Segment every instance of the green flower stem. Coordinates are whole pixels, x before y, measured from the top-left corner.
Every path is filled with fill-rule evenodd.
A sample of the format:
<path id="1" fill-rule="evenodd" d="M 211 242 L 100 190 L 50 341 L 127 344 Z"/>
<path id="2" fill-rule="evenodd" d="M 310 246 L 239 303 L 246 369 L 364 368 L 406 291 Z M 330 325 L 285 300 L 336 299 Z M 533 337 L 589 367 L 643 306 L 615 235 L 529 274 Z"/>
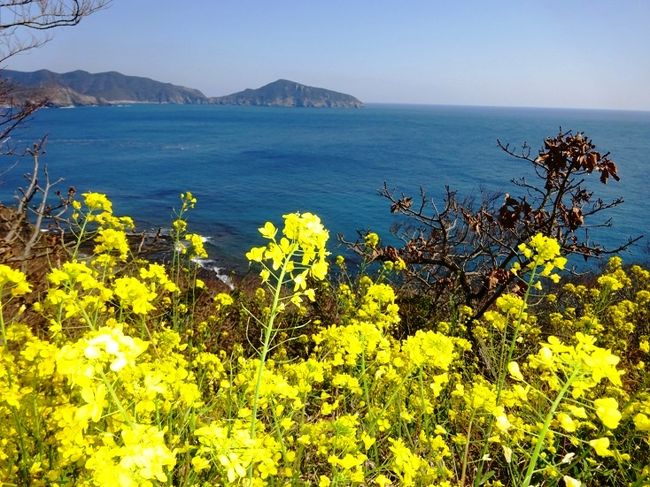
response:
<path id="1" fill-rule="evenodd" d="M 71 261 L 75 261 L 77 257 L 82 240 L 92 212 L 91 210 L 86 216 L 82 225 L 72 254 Z"/>
<path id="2" fill-rule="evenodd" d="M 300 467 L 303 457 L 305 448 L 301 442 L 297 442 L 296 453 L 292 467 L 292 485 L 299 485 L 299 471 Z M 296 428 L 297 431 L 301 431 L 302 427 L 305 423 L 307 419 L 306 407 L 303 407 L 300 412 L 299 421 Z M 302 402 L 306 405 L 308 401 L 308 393 L 304 391 L 302 398 Z"/>
<path id="3" fill-rule="evenodd" d="M 367 372 L 365 356 L 365 350 L 361 356 L 361 373 L 363 388 L 364 398 L 366 410 L 368 410 L 370 406 L 370 400 L 369 387 L 367 379 Z M 380 464 L 379 458 L 379 454 L 377 446 L 375 441 L 372 446 L 372 452 L 374 461 L 376 465 Z"/>
<path id="4" fill-rule="evenodd" d="M 21 475 L 24 479 L 28 479 L 28 470 L 26 464 L 27 459 L 29 455 L 25 446 L 25 441 L 24 430 L 18 410 L 15 406 L 10 406 L 12 417 L 16 425 L 16 429 L 18 434 L 19 450 L 21 453 L 20 469 Z M 3 346 L 6 353 L 8 350 L 8 344 L 4 316 L 4 303 L 1 298 L 3 289 L 0 287 L 0 329 L 2 333 Z M 13 379 L 10 368 L 6 367 L 7 380 L 9 387 L 13 387 Z"/>
<path id="5" fill-rule="evenodd" d="M 100 370 L 99 373 L 101 377 L 102 381 L 108 390 L 109 394 L 118 410 L 122 415 L 124 419 L 127 424 L 131 425 L 133 424 L 133 420 L 128 412 L 127 412 L 119 398 L 112 384 L 108 379 L 103 370 Z"/>
<path id="6" fill-rule="evenodd" d="M 505 363 L 506 368 L 502 370 L 503 374 L 503 379 L 500 381 L 497 399 L 498 400 L 504 384 L 507 373 L 507 366 L 511 361 L 518 336 L 524 311 L 523 306 L 519 313 L 515 326 L 513 337 L 511 341 Z M 523 300 L 526 306 L 530 298 L 530 291 L 536 275 L 537 265 L 531 271 L 531 273 Z"/>
<path id="7" fill-rule="evenodd" d="M 20 470 L 22 478 L 29 483 L 29 470 L 27 466 L 28 459 L 30 458 L 30 453 L 27 449 L 25 443 L 25 434 L 22 422 L 18 410 L 15 406 L 10 406 L 11 413 L 15 423 L 18 435 L 18 439 L 20 455 Z"/>
<path id="8" fill-rule="evenodd" d="M 476 413 L 475 409 L 472 413 L 468 426 L 467 435 L 467 439 L 464 450 L 462 466 L 460 484 L 461 487 L 465 487 L 467 467 L 469 456 L 469 451 L 471 440 L 471 436 L 473 423 Z"/>
<path id="9" fill-rule="evenodd" d="M 504 363 L 500 364 L 499 376 L 497 380 L 497 387 L 495 403 L 498 406 L 508 372 L 507 366 L 511 360 L 514 352 L 524 311 L 523 305 L 518 314 L 514 327 L 513 337 L 511 339 L 507 355 Z M 487 439 L 491 436 L 494 423 L 493 420 L 489 422 L 486 437 L 481 453 L 481 458 L 474 484 L 478 486 L 477 482 L 482 476 L 482 472 L 484 463 L 482 459 L 487 453 L 489 446 Z M 527 305 L 530 297 L 530 291 L 532 287 L 533 281 L 536 276 L 537 266 L 533 266 L 530 276 L 527 282 L 527 288 L 523 300 L 524 304 Z M 507 332 L 507 323 L 504 332 L 504 338 Z M 503 352 L 501 352 L 500 361 L 502 357 Z"/>
<path id="10" fill-rule="evenodd" d="M 545 419 L 542 429 L 537 437 L 537 442 L 528 466 L 524 480 L 521 486 L 525 487 L 529 486 L 535 471 L 536 464 L 542 448 L 546 436 L 550 427 L 550 424 L 554 416 L 555 412 L 564 398 L 574 380 L 577 378 L 580 373 L 579 369 L 575 369 L 558 394 L 545 418 Z"/>
<path id="11" fill-rule="evenodd" d="M 278 304 L 279 306 L 283 280 L 287 272 L 287 267 L 290 262 L 295 250 L 288 254 L 284 260 L 277 282 L 275 289 L 273 302 L 270 313 L 269 319 L 265 327 L 264 339 L 257 372 L 257 376 L 254 394 L 252 409 L 250 434 L 252 439 L 255 439 L 257 415 L 258 406 L 263 372 L 266 359 L 269 352 L 273 333 L 273 327 L 275 319 L 278 313 Z M 248 475 L 252 475 L 252 468 Z"/>
<path id="12" fill-rule="evenodd" d="M 172 251 L 171 274 L 172 281 L 181 289 L 181 269 L 182 265 L 181 252 L 181 241 L 186 230 L 179 229 L 173 226 L 172 231 Z M 172 326 L 175 331 L 179 331 L 179 325 L 180 315 L 178 310 L 180 302 L 180 293 L 177 293 L 172 296 Z M 180 220 L 184 221 L 184 215 L 186 211 L 186 203 L 182 202 L 181 208 L 176 216 L 176 221 Z"/>
<path id="13" fill-rule="evenodd" d="M 423 421 L 425 431 L 430 431 L 430 421 L 431 415 L 426 413 L 426 404 L 428 401 L 425 396 L 425 390 L 423 374 L 421 367 L 418 371 L 418 382 L 420 395 L 420 399 L 422 410 L 420 421 Z"/>
<path id="14" fill-rule="evenodd" d="M 6 332 L 5 328 L 4 313 L 4 303 L 2 299 L 1 300 L 2 294 L 2 288 L 0 288 L 0 329 L 2 336 L 3 343 L 3 347 L 6 352 L 8 346 Z"/>
<path id="15" fill-rule="evenodd" d="M 2 298 L 2 288 L 0 288 L 0 328 L 2 334 L 3 346 L 5 353 L 8 353 L 8 342 L 6 332 L 6 327 L 4 317 L 4 302 L 1 298 Z M 7 380 L 9 387 L 13 387 L 13 378 L 11 370 L 8 366 L 5 368 L 7 376 Z M 12 301 L 10 297 L 9 302 Z"/>
<path id="16" fill-rule="evenodd" d="M 95 320 L 91 319 L 86 310 L 82 308 L 81 310 L 81 314 L 91 330 L 96 330 L 96 325 Z"/>

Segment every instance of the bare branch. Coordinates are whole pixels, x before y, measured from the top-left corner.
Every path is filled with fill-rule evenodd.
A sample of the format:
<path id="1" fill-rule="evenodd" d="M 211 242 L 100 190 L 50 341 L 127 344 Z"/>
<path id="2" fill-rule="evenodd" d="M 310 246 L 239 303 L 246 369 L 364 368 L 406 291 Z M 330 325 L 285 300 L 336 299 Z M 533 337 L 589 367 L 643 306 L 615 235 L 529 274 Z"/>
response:
<path id="1" fill-rule="evenodd" d="M 621 204 L 622 198 L 607 202 L 592 199 L 594 193 L 583 188 L 585 181 L 593 174 L 597 174 L 601 183 L 619 179 L 615 163 L 597 151 L 593 143 L 581 133 L 561 132 L 556 136 L 545 140 L 543 147 L 536 156 L 531 156 L 531 148 L 525 143 L 518 152 L 499 140 L 496 144 L 508 155 L 531 165 L 538 180 L 514 179 L 513 184 L 524 191 L 524 196 L 484 194 L 476 205 L 472 198 L 460 201 L 454 191 L 445 188 L 444 204 L 441 209 L 420 189 L 420 203 L 415 205 L 412 198 L 403 194 L 397 196 L 385 182 L 380 194 L 389 201 L 391 212 L 405 216 L 407 221 L 396 227 L 397 235 L 403 243 L 400 248 L 389 246 L 369 248 L 362 241 L 342 242 L 368 262 L 403 260 L 407 267 L 404 273 L 404 292 L 426 293 L 438 315 L 449 315 L 450 305 L 467 304 L 474 310 L 473 319 L 480 319 L 503 292 L 524 292 L 526 284 L 509 270 L 515 261 L 524 266 L 529 262 L 519 253 L 518 246 L 539 232 L 557 239 L 564 254 L 574 254 L 589 258 L 623 251 L 642 237 L 630 238 L 626 243 L 612 250 L 589 241 L 588 228 L 610 224 L 586 222 L 591 216 Z M 579 239 L 578 230 L 583 230 L 585 237 Z"/>
<path id="2" fill-rule="evenodd" d="M 0 29 L 10 29 L 18 27 L 23 27 L 36 30 L 47 30 L 60 27 L 77 25 L 83 18 L 106 7 L 110 4 L 110 0 L 13 0 L 0 2 Z"/>

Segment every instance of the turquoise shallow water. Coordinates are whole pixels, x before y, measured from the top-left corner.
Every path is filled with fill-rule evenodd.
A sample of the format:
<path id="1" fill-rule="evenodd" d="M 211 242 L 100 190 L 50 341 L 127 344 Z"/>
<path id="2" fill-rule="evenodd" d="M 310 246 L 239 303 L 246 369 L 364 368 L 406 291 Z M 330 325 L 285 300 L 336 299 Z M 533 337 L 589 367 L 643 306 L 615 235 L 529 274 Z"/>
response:
<path id="1" fill-rule="evenodd" d="M 599 235 L 601 242 L 611 245 L 622 243 L 627 235 L 650 234 L 648 193 L 650 146 L 650 112 L 636 112 L 425 106 L 370 105 L 360 110 L 330 110 L 178 105 L 137 105 L 120 107 L 94 107 L 43 110 L 13 138 L 16 146 L 48 134 L 46 161 L 53 176 L 65 178 L 65 186 L 108 193 L 117 213 L 133 215 L 141 228 L 168 227 L 180 191 L 191 190 L 200 200 L 190 219 L 194 229 L 210 238 L 210 255 L 220 263 L 243 264 L 243 252 L 260 241 L 255 229 L 267 220 L 279 221 L 283 213 L 299 210 L 319 213 L 332 234 L 341 233 L 354 240 L 357 230 L 370 228 L 387 237 L 394 220 L 386 201 L 376 194 L 385 181 L 399 192 L 416 194 L 422 186 L 434 197 L 440 198 L 446 184 L 458 190 L 460 195 L 475 195 L 481 189 L 495 192 L 511 190 L 510 177 L 532 176 L 531 169 L 502 153 L 496 146 L 496 138 L 517 145 L 525 141 L 537 150 L 545 137 L 555 135 L 559 128 L 585 132 L 618 163 L 621 182 L 602 187 L 595 180 L 592 186 L 604 199 L 623 195 L 626 204 L 610 212 L 615 226 Z M 0 196 L 6 202 L 31 164 L 26 159 L 1 179 Z M 627 260 L 648 260 L 647 239 L 633 249 Z"/>

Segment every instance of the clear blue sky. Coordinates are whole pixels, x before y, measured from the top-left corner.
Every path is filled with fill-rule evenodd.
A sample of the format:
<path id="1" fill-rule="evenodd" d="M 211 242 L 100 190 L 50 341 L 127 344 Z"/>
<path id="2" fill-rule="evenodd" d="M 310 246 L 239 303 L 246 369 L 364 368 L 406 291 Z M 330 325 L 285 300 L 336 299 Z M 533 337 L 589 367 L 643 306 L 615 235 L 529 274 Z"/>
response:
<path id="1" fill-rule="evenodd" d="M 650 110 L 650 1 L 646 0 L 315 0 L 114 0 L 110 7 L 84 20 L 79 26 L 53 32 L 53 38 L 46 46 L 10 60 L 6 67 L 21 70 L 49 69 L 60 72 L 79 69 L 95 72 L 114 70 L 197 88 L 210 96 L 223 95 L 283 78 L 353 94 L 366 102 L 601 108 Z"/>

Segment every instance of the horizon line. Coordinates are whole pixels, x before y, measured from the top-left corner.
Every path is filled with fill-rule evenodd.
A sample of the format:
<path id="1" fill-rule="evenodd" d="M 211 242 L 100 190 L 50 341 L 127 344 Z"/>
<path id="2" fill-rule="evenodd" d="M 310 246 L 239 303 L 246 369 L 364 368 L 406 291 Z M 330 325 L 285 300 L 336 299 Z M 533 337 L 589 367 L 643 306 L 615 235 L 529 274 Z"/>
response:
<path id="1" fill-rule="evenodd" d="M 650 108 L 622 108 L 600 107 L 584 107 L 546 106 L 524 105 L 503 105 L 481 104 L 445 103 L 417 102 L 405 102 L 365 101 L 361 100 L 364 105 L 390 105 L 413 106 L 447 107 L 464 108 L 501 108 L 524 109 L 556 110 L 593 111 L 606 111 L 650 113 Z"/>
<path id="2" fill-rule="evenodd" d="M 359 100 L 365 105 L 391 105 L 414 106 L 456 107 L 493 108 L 532 109 L 565 110 L 608 111 L 642 113 L 650 113 L 650 107 L 646 108 L 623 108 L 601 107 L 580 107 L 521 105 L 468 104 L 464 103 L 407 102 L 383 101 L 363 101 L 358 96 L 352 95 L 348 96 L 353 96 Z M 14 71 L 27 73 L 41 71 L 48 71 L 54 74 L 65 74 L 80 71 L 93 75 L 100 74 L 109 74 L 116 73 L 123 76 L 145 78 L 161 83 L 170 84 L 199 91 L 207 98 L 217 98 L 227 96 L 233 93 L 225 95 L 206 95 L 202 90 L 168 81 L 160 81 L 147 75 L 129 75 L 116 70 L 100 71 L 92 72 L 81 68 L 70 71 L 57 71 L 47 68 L 42 68 L 30 71 L 24 71 L 0 66 L 0 73 L 3 71 Z M 302 83 L 284 78 L 277 78 L 282 81 L 282 79 L 300 84 Z M 342 91 L 332 90 L 328 88 L 320 88 L 332 91 L 337 91 L 343 94 L 348 94 Z"/>

